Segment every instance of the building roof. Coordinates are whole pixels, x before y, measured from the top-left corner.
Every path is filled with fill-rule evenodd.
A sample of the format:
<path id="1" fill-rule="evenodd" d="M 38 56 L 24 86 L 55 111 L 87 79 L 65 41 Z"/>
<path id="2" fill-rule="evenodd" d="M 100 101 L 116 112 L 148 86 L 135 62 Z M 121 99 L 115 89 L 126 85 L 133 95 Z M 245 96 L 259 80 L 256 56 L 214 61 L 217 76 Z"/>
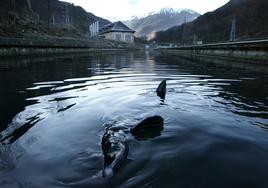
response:
<path id="1" fill-rule="evenodd" d="M 120 21 L 116 22 L 103 26 L 105 27 L 100 28 L 100 29 L 99 33 L 102 34 L 110 32 L 128 32 L 135 33 L 135 31 L 131 29 L 124 24 Z"/>

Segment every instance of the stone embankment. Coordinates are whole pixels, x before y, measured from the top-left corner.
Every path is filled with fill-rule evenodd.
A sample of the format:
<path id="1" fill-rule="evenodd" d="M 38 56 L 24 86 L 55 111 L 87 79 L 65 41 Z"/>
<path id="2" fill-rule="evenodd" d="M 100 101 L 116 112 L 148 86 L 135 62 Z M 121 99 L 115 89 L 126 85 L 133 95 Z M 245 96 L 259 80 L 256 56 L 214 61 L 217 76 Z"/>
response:
<path id="1" fill-rule="evenodd" d="M 6 56 L 37 55 L 58 54 L 69 53 L 88 52 L 96 50 L 121 50 L 134 49 L 137 47 L 134 45 L 130 45 L 125 43 L 110 41 L 100 38 L 73 38 L 51 37 L 34 37 L 32 38 L 0 38 L 0 56 Z"/>
<path id="2" fill-rule="evenodd" d="M 261 64 L 268 65 L 268 40 L 258 40 L 254 41 L 249 41 L 233 42 L 223 43 L 207 44 L 201 45 L 183 46 L 171 48 L 160 48 L 157 50 L 171 54 L 193 58 L 195 59 L 206 58 L 229 60 L 237 60 L 257 63 Z"/>

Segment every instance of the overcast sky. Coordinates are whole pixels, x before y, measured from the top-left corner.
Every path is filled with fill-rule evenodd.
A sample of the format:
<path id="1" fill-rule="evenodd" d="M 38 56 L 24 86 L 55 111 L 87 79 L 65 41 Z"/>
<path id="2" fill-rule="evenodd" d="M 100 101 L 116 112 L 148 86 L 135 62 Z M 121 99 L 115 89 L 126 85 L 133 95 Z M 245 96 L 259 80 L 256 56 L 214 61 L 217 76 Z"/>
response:
<path id="1" fill-rule="evenodd" d="M 230 0 L 61 0 L 73 3 L 77 5 L 81 6 L 89 12 L 91 12 L 96 15 L 111 20 L 109 21 L 125 20 L 129 19 L 133 16 L 142 16 L 154 11 L 158 11 L 162 8 L 169 7 L 176 9 L 188 8 L 198 12 L 199 13 L 203 14 L 209 11 L 212 11 L 228 2 Z"/>

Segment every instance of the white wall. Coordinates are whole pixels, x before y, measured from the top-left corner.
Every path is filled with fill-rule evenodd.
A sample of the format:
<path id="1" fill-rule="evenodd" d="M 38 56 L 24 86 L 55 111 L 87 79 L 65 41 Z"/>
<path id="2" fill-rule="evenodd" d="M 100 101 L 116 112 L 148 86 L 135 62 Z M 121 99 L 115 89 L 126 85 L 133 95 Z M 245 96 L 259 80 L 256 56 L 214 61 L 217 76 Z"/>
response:
<path id="1" fill-rule="evenodd" d="M 105 36 L 106 39 L 118 41 L 129 43 L 134 43 L 134 35 L 133 33 L 121 32 L 109 32 L 111 33 L 106 33 Z"/>

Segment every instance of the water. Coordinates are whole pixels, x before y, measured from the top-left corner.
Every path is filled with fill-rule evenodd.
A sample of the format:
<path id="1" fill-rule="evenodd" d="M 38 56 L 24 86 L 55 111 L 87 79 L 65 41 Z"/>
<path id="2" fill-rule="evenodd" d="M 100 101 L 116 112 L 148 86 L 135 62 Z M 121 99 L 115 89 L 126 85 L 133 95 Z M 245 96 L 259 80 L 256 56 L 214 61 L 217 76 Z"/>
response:
<path id="1" fill-rule="evenodd" d="M 183 59 L 174 58 L 142 52 L 117 52 L 78 57 L 49 58 L 43 62 L 36 59 L 2 62 L 0 67 L 0 141 L 0 187 L 31 187 L 35 188 L 58 187 L 134 187 L 224 187 L 268 187 L 268 80 L 266 75 L 235 69 L 219 67 Z M 157 114 L 164 118 L 164 128 L 160 134 L 145 140 L 137 140 L 130 134 L 126 135 L 129 151 L 128 160 L 111 179 L 104 179 L 101 175 L 103 160 L 101 141 L 105 128 L 109 124 L 120 126 L 132 127 L 145 118 Z M 165 102 L 156 96 L 155 90 L 162 79 L 167 79 L 167 92 Z"/>

